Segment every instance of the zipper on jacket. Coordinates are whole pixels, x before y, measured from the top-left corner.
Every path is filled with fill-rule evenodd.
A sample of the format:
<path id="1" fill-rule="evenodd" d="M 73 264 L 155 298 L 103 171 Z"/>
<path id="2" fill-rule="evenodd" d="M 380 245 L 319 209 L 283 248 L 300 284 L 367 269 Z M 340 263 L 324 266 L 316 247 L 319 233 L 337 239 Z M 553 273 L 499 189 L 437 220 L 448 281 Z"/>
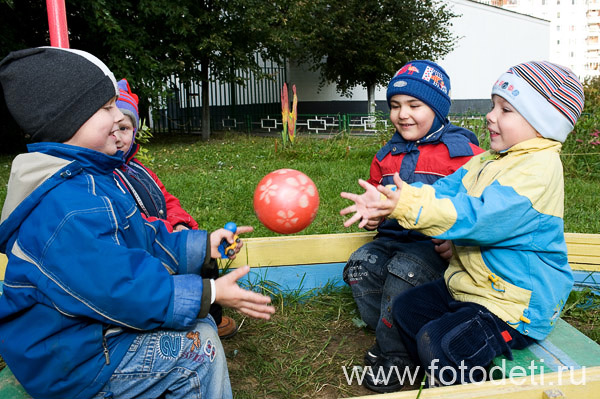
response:
<path id="1" fill-rule="evenodd" d="M 109 352 L 107 344 L 106 336 L 103 333 L 103 338 L 102 342 L 103 350 L 105 358 L 106 365 L 110 365 L 110 361 Z"/>
<path id="2" fill-rule="evenodd" d="M 494 156 L 482 157 L 481 156 L 480 161 L 485 164 L 482 165 L 475 178 L 471 183 L 469 190 L 473 188 L 478 182 L 481 175 L 488 166 L 499 159 L 501 155 L 497 154 L 492 155 Z"/>
<path id="3" fill-rule="evenodd" d="M 454 272 L 445 280 L 447 288 L 449 289 L 451 279 L 456 275 L 463 272 L 464 271 L 459 270 Z"/>

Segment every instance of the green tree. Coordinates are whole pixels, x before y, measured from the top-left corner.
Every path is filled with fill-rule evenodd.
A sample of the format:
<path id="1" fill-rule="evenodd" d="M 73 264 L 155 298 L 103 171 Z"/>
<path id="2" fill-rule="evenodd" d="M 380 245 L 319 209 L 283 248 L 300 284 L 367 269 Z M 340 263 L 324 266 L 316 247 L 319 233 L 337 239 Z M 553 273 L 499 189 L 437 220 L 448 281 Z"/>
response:
<path id="1" fill-rule="evenodd" d="M 299 7 L 292 9 L 295 42 L 294 57 L 302 64 L 307 64 L 311 70 L 320 71 L 320 87 L 326 83 L 335 83 L 339 92 L 343 95 L 348 95 L 350 90 L 359 85 L 365 87 L 368 93 L 369 112 L 374 112 L 374 92 L 376 85 L 386 85 L 394 72 L 407 62 L 414 59 L 439 59 L 451 51 L 456 40 L 451 31 L 451 19 L 457 16 L 449 8 L 447 4 L 434 0 L 299 0 Z"/>
<path id="2" fill-rule="evenodd" d="M 255 55 L 259 53 L 268 58 L 281 60 L 285 56 L 281 30 L 284 26 L 276 2 L 256 0 L 67 0 L 66 5 L 70 47 L 88 51 L 103 60 L 115 74 L 116 78 L 127 77 L 140 98 L 142 110 L 147 110 L 149 103 L 158 105 L 158 98 L 165 98 L 167 86 L 163 83 L 174 74 L 182 81 L 202 81 L 203 115 L 203 138 L 207 139 L 210 135 L 208 82 L 213 79 L 236 84 L 245 84 L 235 73 L 236 69 L 249 70 L 260 76 L 262 71 Z M 45 3 L 38 0 L 0 0 L 0 21 L 3 27 L 0 40 L 3 56 L 11 50 L 49 44 Z"/>

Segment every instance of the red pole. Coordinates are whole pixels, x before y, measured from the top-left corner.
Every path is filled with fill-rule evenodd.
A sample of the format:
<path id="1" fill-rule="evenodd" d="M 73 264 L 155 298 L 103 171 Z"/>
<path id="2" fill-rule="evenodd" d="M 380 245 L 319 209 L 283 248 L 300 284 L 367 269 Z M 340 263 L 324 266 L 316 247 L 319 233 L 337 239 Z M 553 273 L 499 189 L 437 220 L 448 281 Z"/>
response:
<path id="1" fill-rule="evenodd" d="M 65 48 L 69 48 L 69 44 L 65 4 L 65 0 L 46 0 L 50 38 L 50 42 L 51 46 Z"/>

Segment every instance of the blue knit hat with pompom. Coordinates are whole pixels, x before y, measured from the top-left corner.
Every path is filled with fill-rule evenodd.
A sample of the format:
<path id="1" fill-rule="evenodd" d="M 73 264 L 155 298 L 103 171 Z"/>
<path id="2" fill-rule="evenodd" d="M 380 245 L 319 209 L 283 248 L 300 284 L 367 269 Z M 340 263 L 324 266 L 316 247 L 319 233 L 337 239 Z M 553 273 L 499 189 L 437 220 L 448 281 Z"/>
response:
<path id="1" fill-rule="evenodd" d="M 395 95 L 402 94 L 414 97 L 422 101 L 430 107 L 434 112 L 439 120 L 437 125 L 443 125 L 447 117 L 451 105 L 450 92 L 451 88 L 450 83 L 450 78 L 443 68 L 431 61 L 427 60 L 415 60 L 409 62 L 400 69 L 396 73 L 389 83 L 387 90 L 387 100 L 389 106 L 391 98 Z"/>

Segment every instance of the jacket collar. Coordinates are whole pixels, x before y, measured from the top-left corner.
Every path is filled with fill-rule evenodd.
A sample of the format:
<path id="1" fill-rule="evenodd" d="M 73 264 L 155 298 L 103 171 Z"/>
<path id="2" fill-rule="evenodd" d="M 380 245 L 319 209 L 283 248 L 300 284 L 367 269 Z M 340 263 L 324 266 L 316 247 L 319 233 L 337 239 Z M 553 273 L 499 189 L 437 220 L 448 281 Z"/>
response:
<path id="1" fill-rule="evenodd" d="M 470 156 L 474 155 L 473 151 L 470 144 L 478 145 L 478 141 L 476 135 L 472 132 L 461 127 L 456 126 L 449 122 L 445 125 L 436 131 L 428 134 L 422 138 L 416 141 L 407 141 L 396 131 L 392 137 L 378 152 L 375 157 L 380 161 L 389 154 L 395 155 L 414 152 L 418 153 L 418 147 L 422 145 L 443 143 L 448 149 L 450 157 L 466 156 Z"/>
<path id="2" fill-rule="evenodd" d="M 508 149 L 499 152 L 489 151 L 493 154 L 495 153 L 501 156 L 508 155 L 519 155 L 523 153 L 527 153 L 532 151 L 551 150 L 558 152 L 560 152 L 562 145 L 560 142 L 554 140 L 543 138 L 537 138 L 537 137 L 516 144 Z"/>
<path id="3" fill-rule="evenodd" d="M 78 162 L 82 168 L 93 174 L 102 174 L 111 173 L 114 169 L 119 167 L 123 162 L 123 153 L 119 150 L 115 155 L 110 156 L 97 151 L 81 147 L 61 143 L 47 142 L 40 142 L 27 145 L 29 152 L 39 152 L 47 155 Z"/>
<path id="4" fill-rule="evenodd" d="M 137 154 L 139 150 L 140 146 L 139 144 L 135 143 L 133 143 L 131 147 L 127 153 L 124 157 L 125 162 L 124 163 L 125 165 L 129 163 Z"/>

